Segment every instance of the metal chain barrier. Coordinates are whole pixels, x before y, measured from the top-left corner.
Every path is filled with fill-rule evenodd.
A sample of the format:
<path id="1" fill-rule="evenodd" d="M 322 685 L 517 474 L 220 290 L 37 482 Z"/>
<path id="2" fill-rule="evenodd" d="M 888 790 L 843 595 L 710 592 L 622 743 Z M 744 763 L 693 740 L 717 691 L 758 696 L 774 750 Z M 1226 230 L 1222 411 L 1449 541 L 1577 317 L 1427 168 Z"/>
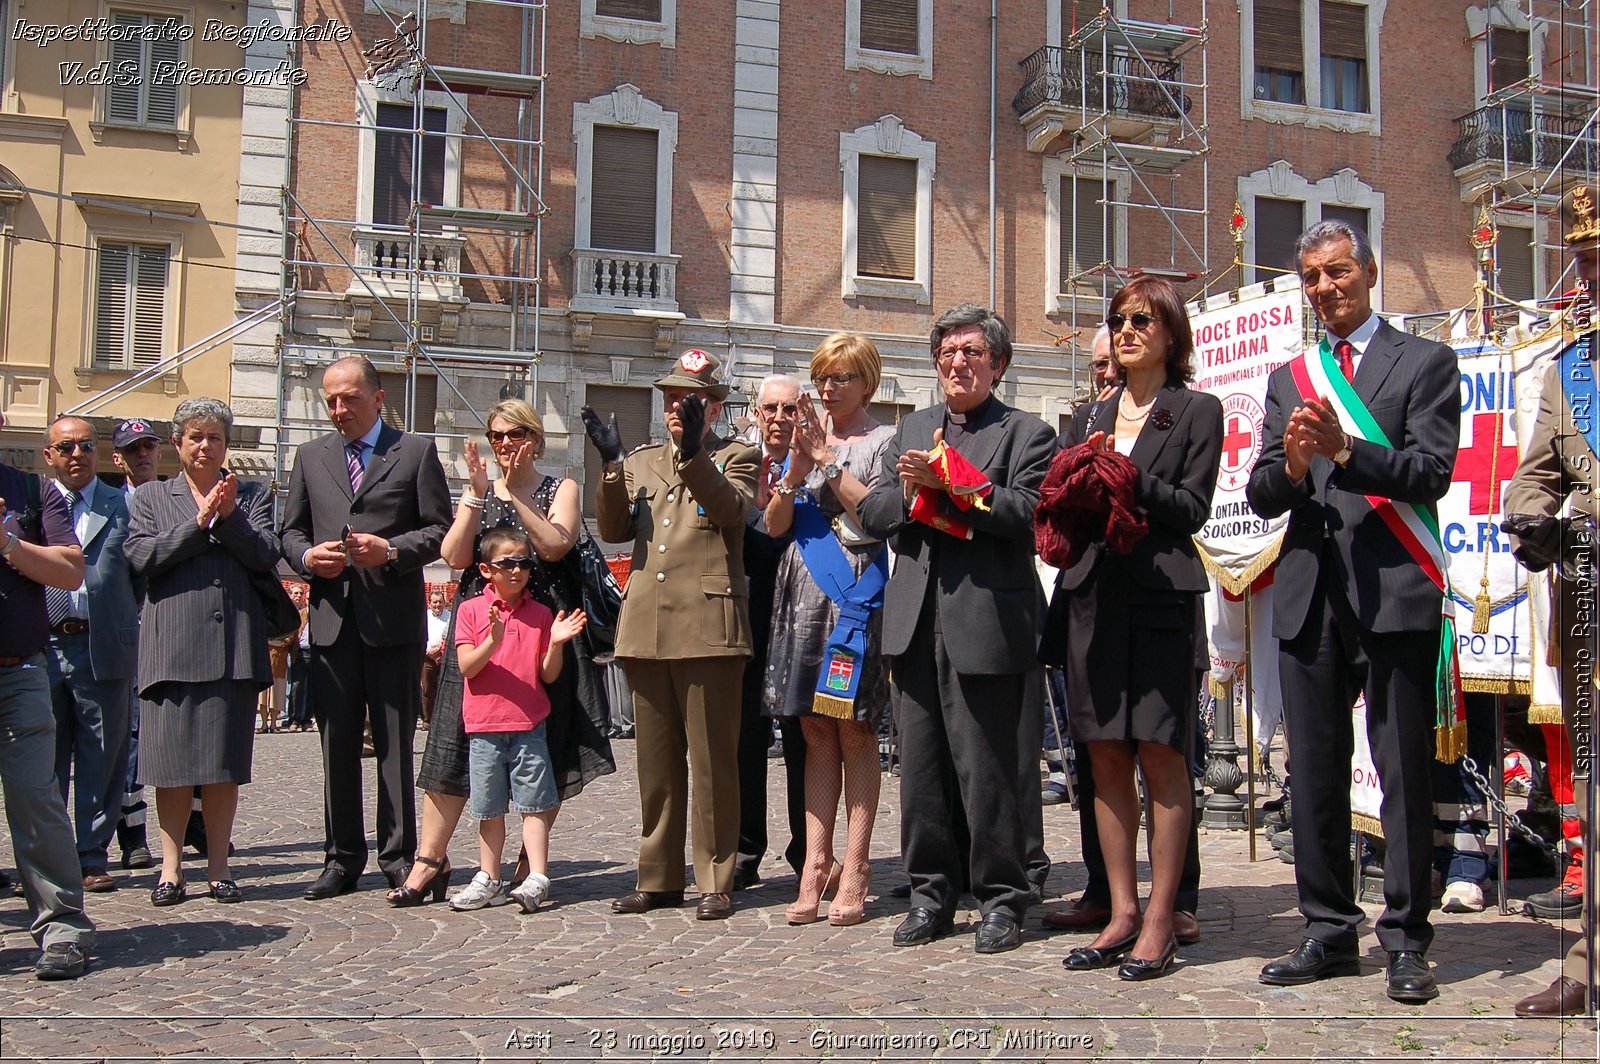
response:
<path id="1" fill-rule="evenodd" d="M 1515 832 L 1554 860 L 1560 867 L 1560 853 L 1556 847 L 1526 825 L 1519 817 L 1514 814 L 1473 759 L 1464 753 L 1461 763 L 1480 790 L 1489 804 L 1499 813 L 1505 823 Z"/>

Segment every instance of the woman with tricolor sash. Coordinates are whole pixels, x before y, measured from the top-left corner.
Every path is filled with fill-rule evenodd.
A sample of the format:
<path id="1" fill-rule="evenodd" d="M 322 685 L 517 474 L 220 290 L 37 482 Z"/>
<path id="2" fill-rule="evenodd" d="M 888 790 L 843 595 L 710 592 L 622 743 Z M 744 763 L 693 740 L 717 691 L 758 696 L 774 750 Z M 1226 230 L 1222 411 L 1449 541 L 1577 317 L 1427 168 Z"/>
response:
<path id="1" fill-rule="evenodd" d="M 872 874 L 868 856 L 881 776 L 876 732 L 889 697 L 887 666 L 879 651 L 880 614 L 888 571 L 888 548 L 862 531 L 855 510 L 879 474 L 895 430 L 872 420 L 864 404 L 876 392 L 881 372 L 880 356 L 871 341 L 857 334 L 837 333 L 823 340 L 813 354 L 809 370 L 826 415 L 826 424 L 808 395 L 801 397 L 800 417 L 786 467 L 765 512 L 768 533 L 778 536 L 793 528 L 796 537 L 779 564 L 762 709 L 770 717 L 800 717 L 806 741 L 806 849 L 797 901 L 786 910 L 789 924 L 814 923 L 824 894 L 838 885 L 827 919 L 838 927 L 861 921 Z M 833 837 L 842 781 L 848 837 L 843 865 L 834 856 Z"/>

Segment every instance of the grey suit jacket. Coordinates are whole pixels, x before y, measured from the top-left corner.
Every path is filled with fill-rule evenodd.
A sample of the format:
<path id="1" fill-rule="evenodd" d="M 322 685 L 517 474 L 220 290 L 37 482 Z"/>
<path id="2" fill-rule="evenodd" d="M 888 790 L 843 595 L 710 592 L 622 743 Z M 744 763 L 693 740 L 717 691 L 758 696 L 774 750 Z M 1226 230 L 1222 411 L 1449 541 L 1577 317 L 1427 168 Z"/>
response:
<path id="1" fill-rule="evenodd" d="M 1368 493 L 1400 502 L 1425 504 L 1437 519 L 1436 501 L 1449 489 L 1459 443 L 1459 371 L 1455 354 L 1443 344 L 1402 333 L 1385 323 L 1380 326 L 1357 368 L 1353 386 L 1394 447 L 1354 440 L 1351 458 L 1342 469 L 1324 457 L 1314 458 L 1308 474 L 1297 486 L 1287 475 L 1283 436 L 1289 417 L 1301 401 L 1287 364 L 1269 377 L 1262 450 L 1252 471 L 1247 491 L 1249 505 L 1264 518 L 1290 513 L 1277 569 L 1273 635 L 1281 639 L 1294 638 L 1304 626 L 1319 579 L 1334 580 L 1342 587 L 1362 626 L 1370 632 L 1421 631 L 1438 626 L 1443 595 L 1412 559 L 1367 500 Z"/>
<path id="2" fill-rule="evenodd" d="M 141 692 L 167 681 L 202 683 L 226 678 L 271 685 L 267 624 L 260 598 L 250 582 L 249 571 L 274 573 L 281 549 L 273 529 L 272 491 L 260 483 L 241 481 L 235 511 L 206 529 L 197 524 L 198 508 L 183 476 L 168 480 L 144 484 L 134 494 L 125 552 L 133 570 L 147 581 L 139 647 L 138 676 Z"/>
<path id="3" fill-rule="evenodd" d="M 95 486 L 90 511 L 85 515 L 85 533 L 82 544 L 85 560 L 84 592 L 87 598 L 89 667 L 96 680 L 122 680 L 135 675 L 139 634 L 138 598 L 140 592 L 124 551 L 129 522 L 129 508 L 123 491 L 100 481 Z"/>
<path id="4" fill-rule="evenodd" d="M 975 509 L 958 513 L 975 531 L 972 539 L 964 540 L 910 519 L 896 465 L 906 450 L 931 450 L 934 431 L 944 425 L 946 408 L 942 405 L 912 412 L 901 421 L 876 485 L 857 508 L 864 529 L 882 538 L 893 537 L 896 565 L 885 593 L 882 645 L 884 654 L 900 655 L 908 648 L 919 625 L 932 622 L 923 609 L 931 583 L 947 633 L 958 627 L 960 632 L 945 639 L 951 662 L 959 673 L 1004 675 L 1036 669 L 1037 625 L 1042 593 L 1035 571 L 1032 517 L 1054 448 L 1054 434 L 1041 420 L 994 399 L 980 421 L 972 424 L 957 450 L 994 483 L 987 513 Z"/>
<path id="5" fill-rule="evenodd" d="M 335 642 L 346 619 L 352 619 L 367 646 L 421 645 L 426 641 L 424 566 L 439 557 L 442 541 L 452 519 L 448 485 L 433 441 L 383 426 L 357 492 L 351 491 L 344 439 L 337 431 L 302 445 L 297 451 L 283 515 L 282 540 L 284 558 L 310 585 L 311 644 L 325 647 Z M 315 576 L 302 567 L 303 553 L 315 544 L 337 540 L 346 523 L 355 531 L 382 536 L 398 551 L 397 561 L 374 568 L 348 567 L 333 580 Z"/>

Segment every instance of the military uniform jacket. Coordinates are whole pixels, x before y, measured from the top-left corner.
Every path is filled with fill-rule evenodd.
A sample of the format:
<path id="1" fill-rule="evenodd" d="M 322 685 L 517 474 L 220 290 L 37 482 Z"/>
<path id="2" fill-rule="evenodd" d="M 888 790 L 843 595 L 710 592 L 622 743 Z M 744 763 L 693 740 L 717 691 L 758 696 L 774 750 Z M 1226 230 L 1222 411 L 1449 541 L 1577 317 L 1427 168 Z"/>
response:
<path id="1" fill-rule="evenodd" d="M 1559 360 L 1553 360 L 1545 367 L 1538 413 L 1515 474 L 1505 491 L 1504 512 L 1540 516 L 1554 516 L 1561 512 L 1564 501 L 1571 494 L 1575 513 L 1600 518 L 1600 502 L 1595 489 L 1600 480 L 1600 460 L 1591 449 L 1585 437 L 1575 426 L 1563 385 Z"/>
<path id="2" fill-rule="evenodd" d="M 641 447 L 626 457 L 621 470 L 603 474 L 596 502 L 600 535 L 609 542 L 634 541 L 632 562 L 619 621 L 615 653 L 618 658 L 669 659 L 751 655 L 751 630 L 742 552 L 747 518 L 760 468 L 759 450 L 751 445 L 710 436 L 692 460 L 681 464 L 668 444 Z"/>

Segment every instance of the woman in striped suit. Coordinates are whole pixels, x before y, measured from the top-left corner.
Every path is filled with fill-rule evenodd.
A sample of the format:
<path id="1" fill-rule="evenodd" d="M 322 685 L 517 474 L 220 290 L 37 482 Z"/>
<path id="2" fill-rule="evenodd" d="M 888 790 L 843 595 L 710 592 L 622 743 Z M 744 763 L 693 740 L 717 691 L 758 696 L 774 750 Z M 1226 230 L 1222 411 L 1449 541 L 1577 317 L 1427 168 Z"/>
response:
<path id="1" fill-rule="evenodd" d="M 161 872 L 151 900 L 156 907 L 178 904 L 186 895 L 180 860 L 193 787 L 199 786 L 207 835 L 208 893 L 220 903 L 243 899 L 227 864 L 240 784 L 250 782 L 257 694 L 272 683 L 265 611 L 249 573 L 272 573 L 281 554 L 273 526 L 272 494 L 264 484 L 242 482 L 224 468 L 233 416 L 228 406 L 211 398 L 185 400 L 174 413 L 174 442 L 182 469 L 180 477 L 145 484 L 134 494 L 126 552 L 132 569 L 148 581 L 140 639 L 141 725 L 138 778 L 154 788 L 163 852 Z"/>

